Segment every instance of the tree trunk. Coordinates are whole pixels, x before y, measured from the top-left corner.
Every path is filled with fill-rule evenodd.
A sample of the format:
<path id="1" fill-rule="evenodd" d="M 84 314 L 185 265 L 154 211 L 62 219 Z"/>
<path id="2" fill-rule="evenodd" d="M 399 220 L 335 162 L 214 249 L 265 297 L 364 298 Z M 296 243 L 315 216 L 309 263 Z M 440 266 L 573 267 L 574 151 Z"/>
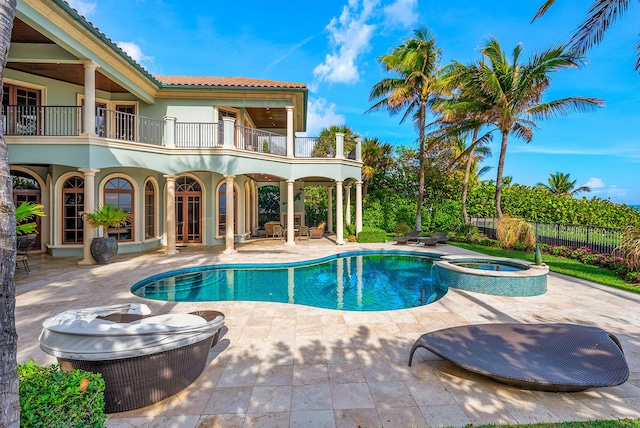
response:
<path id="1" fill-rule="evenodd" d="M 420 128 L 419 133 L 419 183 L 417 207 L 416 220 L 416 231 L 422 231 L 422 222 L 421 213 L 424 201 L 425 170 L 424 166 L 425 160 L 425 138 L 426 106 L 426 102 L 421 102 L 419 124 Z"/>
<path id="2" fill-rule="evenodd" d="M 473 159 L 476 140 L 479 132 L 479 128 L 475 128 L 473 133 L 472 140 L 472 146 L 467 158 L 464 177 L 463 183 L 462 194 L 462 209 L 463 223 L 468 223 L 467 204 L 467 200 L 468 186 L 471 167 Z"/>
<path id="3" fill-rule="evenodd" d="M 503 215 L 501 208 L 501 194 L 503 173 L 504 161 L 506 156 L 508 137 L 508 131 L 502 131 L 502 138 L 501 147 L 497 169 L 496 188 L 495 198 L 497 219 L 502 219 Z"/>
<path id="4" fill-rule="evenodd" d="M 17 361 L 17 335 L 15 325 L 15 285 L 14 280 L 16 253 L 16 223 L 12 192 L 12 182 L 9 168 L 7 147 L 0 126 L 0 275 L 1 279 L 0 302 L 0 404 L 0 427 L 19 427 L 20 413 L 18 390 Z M 4 72 L 10 43 L 12 28 L 16 10 L 16 0 L 0 0 L 0 84 L 3 80 Z M 0 95 L 2 95 L 2 90 L 0 85 Z"/>

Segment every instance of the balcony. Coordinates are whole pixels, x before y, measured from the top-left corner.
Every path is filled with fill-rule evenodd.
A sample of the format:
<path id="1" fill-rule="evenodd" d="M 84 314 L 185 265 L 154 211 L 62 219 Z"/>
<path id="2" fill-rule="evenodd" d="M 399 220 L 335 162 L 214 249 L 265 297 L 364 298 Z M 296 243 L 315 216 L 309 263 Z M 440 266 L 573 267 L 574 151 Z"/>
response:
<path id="1" fill-rule="evenodd" d="M 287 157 L 287 136 L 253 128 L 237 125 L 232 121 L 217 123 L 179 122 L 169 120 L 159 120 L 128 113 L 100 108 L 96 108 L 95 133 L 98 137 L 114 140 L 175 148 L 232 149 L 282 157 Z M 84 118 L 83 106 L 21 106 L 11 105 L 2 107 L 2 125 L 5 136 L 23 136 L 44 137 L 77 136 L 82 135 L 82 126 Z M 334 142 L 328 146 L 315 137 L 295 137 L 292 158 L 336 158 L 335 146 L 342 147 L 342 142 Z M 342 156 L 347 159 L 356 160 L 356 147 Z"/>

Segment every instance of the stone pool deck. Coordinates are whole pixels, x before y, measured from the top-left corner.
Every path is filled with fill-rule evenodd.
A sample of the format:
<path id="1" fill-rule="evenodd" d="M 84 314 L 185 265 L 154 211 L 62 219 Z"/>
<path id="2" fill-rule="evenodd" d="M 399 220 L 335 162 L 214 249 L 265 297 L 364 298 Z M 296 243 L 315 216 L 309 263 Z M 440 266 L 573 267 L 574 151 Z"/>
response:
<path id="1" fill-rule="evenodd" d="M 547 294 L 533 297 L 499 297 L 452 289 L 438 302 L 422 307 L 384 312 L 353 312 L 321 309 L 280 303 L 248 302 L 183 303 L 148 301 L 134 296 L 128 291 L 133 283 L 153 274 L 181 268 L 221 263 L 261 263 L 312 259 L 340 252 L 364 249 L 414 250 L 442 254 L 471 254 L 447 244 L 435 247 L 348 243 L 339 247 L 326 238 L 286 246 L 281 240 L 259 239 L 238 245 L 238 254 L 222 255 L 222 247 L 187 247 L 174 257 L 155 252 L 117 256 L 112 264 L 104 266 L 77 266 L 78 258 L 54 258 L 41 253 L 30 257 L 31 274 L 16 270 L 18 363 L 31 359 L 40 364 L 55 363 L 55 359 L 39 350 L 38 338 L 44 318 L 68 309 L 131 302 L 144 302 L 156 313 L 213 309 L 226 313 L 225 333 L 210 353 L 208 366 L 198 380 L 179 394 L 143 409 L 110 415 L 106 427 L 120 427 L 330 427 L 463 426 L 467 424 L 553 422 L 575 420 L 640 418 L 640 295 L 550 273 Z M 629 380 L 620 386 L 575 393 L 543 393 L 509 387 L 463 370 L 424 350 L 417 351 L 412 368 L 407 366 L 409 350 L 416 339 L 425 332 L 457 325 L 492 322 L 564 322 L 598 326 L 620 338 L 631 372 Z"/>

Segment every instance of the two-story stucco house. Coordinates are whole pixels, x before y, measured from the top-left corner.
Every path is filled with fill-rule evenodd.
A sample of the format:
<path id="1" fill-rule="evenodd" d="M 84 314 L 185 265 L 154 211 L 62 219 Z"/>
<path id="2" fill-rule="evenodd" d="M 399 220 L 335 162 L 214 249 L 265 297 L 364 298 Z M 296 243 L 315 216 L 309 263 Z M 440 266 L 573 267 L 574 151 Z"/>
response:
<path id="1" fill-rule="evenodd" d="M 14 202 L 29 201 L 43 203 L 47 216 L 40 219 L 37 248 L 56 256 L 83 256 L 81 263 L 93 263 L 89 250 L 92 238 L 102 232 L 89 227 L 82 214 L 105 204 L 114 204 L 132 213 L 130 225 L 109 232 L 118 238 L 120 253 L 166 247 L 169 254 L 176 252 L 176 245 L 225 245 L 225 252 L 234 252 L 234 243 L 256 234 L 258 227 L 258 193 L 260 186 L 275 185 L 280 188 L 282 224 L 287 228 L 286 244 L 295 245 L 294 225 L 305 223 L 303 198 L 294 198 L 305 185 L 324 185 L 336 210 L 335 219 L 328 218 L 329 231 L 334 223 L 338 244 L 342 241 L 345 208 L 355 205 L 355 228 L 362 229 L 361 154 L 359 139 L 355 149 L 345 153 L 342 135 L 336 136 L 335 151 L 319 156 L 314 138 L 296 138 L 296 133 L 306 131 L 308 89 L 302 84 L 245 78 L 170 76 L 152 76 L 63 0 L 19 0 L 4 79 L 4 96 L 2 102 L 2 121 L 14 183 Z"/>

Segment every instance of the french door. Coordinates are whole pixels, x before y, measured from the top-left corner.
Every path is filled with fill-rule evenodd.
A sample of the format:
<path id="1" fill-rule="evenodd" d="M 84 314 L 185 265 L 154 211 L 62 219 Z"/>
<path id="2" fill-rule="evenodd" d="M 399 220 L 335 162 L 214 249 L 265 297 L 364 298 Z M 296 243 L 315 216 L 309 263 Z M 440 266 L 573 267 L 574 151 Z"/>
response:
<path id="1" fill-rule="evenodd" d="M 202 210 L 201 202 L 202 198 L 202 192 L 199 183 L 190 177 L 181 177 L 176 180 L 176 244 L 198 243 L 202 243 L 202 226 L 201 224 Z"/>

